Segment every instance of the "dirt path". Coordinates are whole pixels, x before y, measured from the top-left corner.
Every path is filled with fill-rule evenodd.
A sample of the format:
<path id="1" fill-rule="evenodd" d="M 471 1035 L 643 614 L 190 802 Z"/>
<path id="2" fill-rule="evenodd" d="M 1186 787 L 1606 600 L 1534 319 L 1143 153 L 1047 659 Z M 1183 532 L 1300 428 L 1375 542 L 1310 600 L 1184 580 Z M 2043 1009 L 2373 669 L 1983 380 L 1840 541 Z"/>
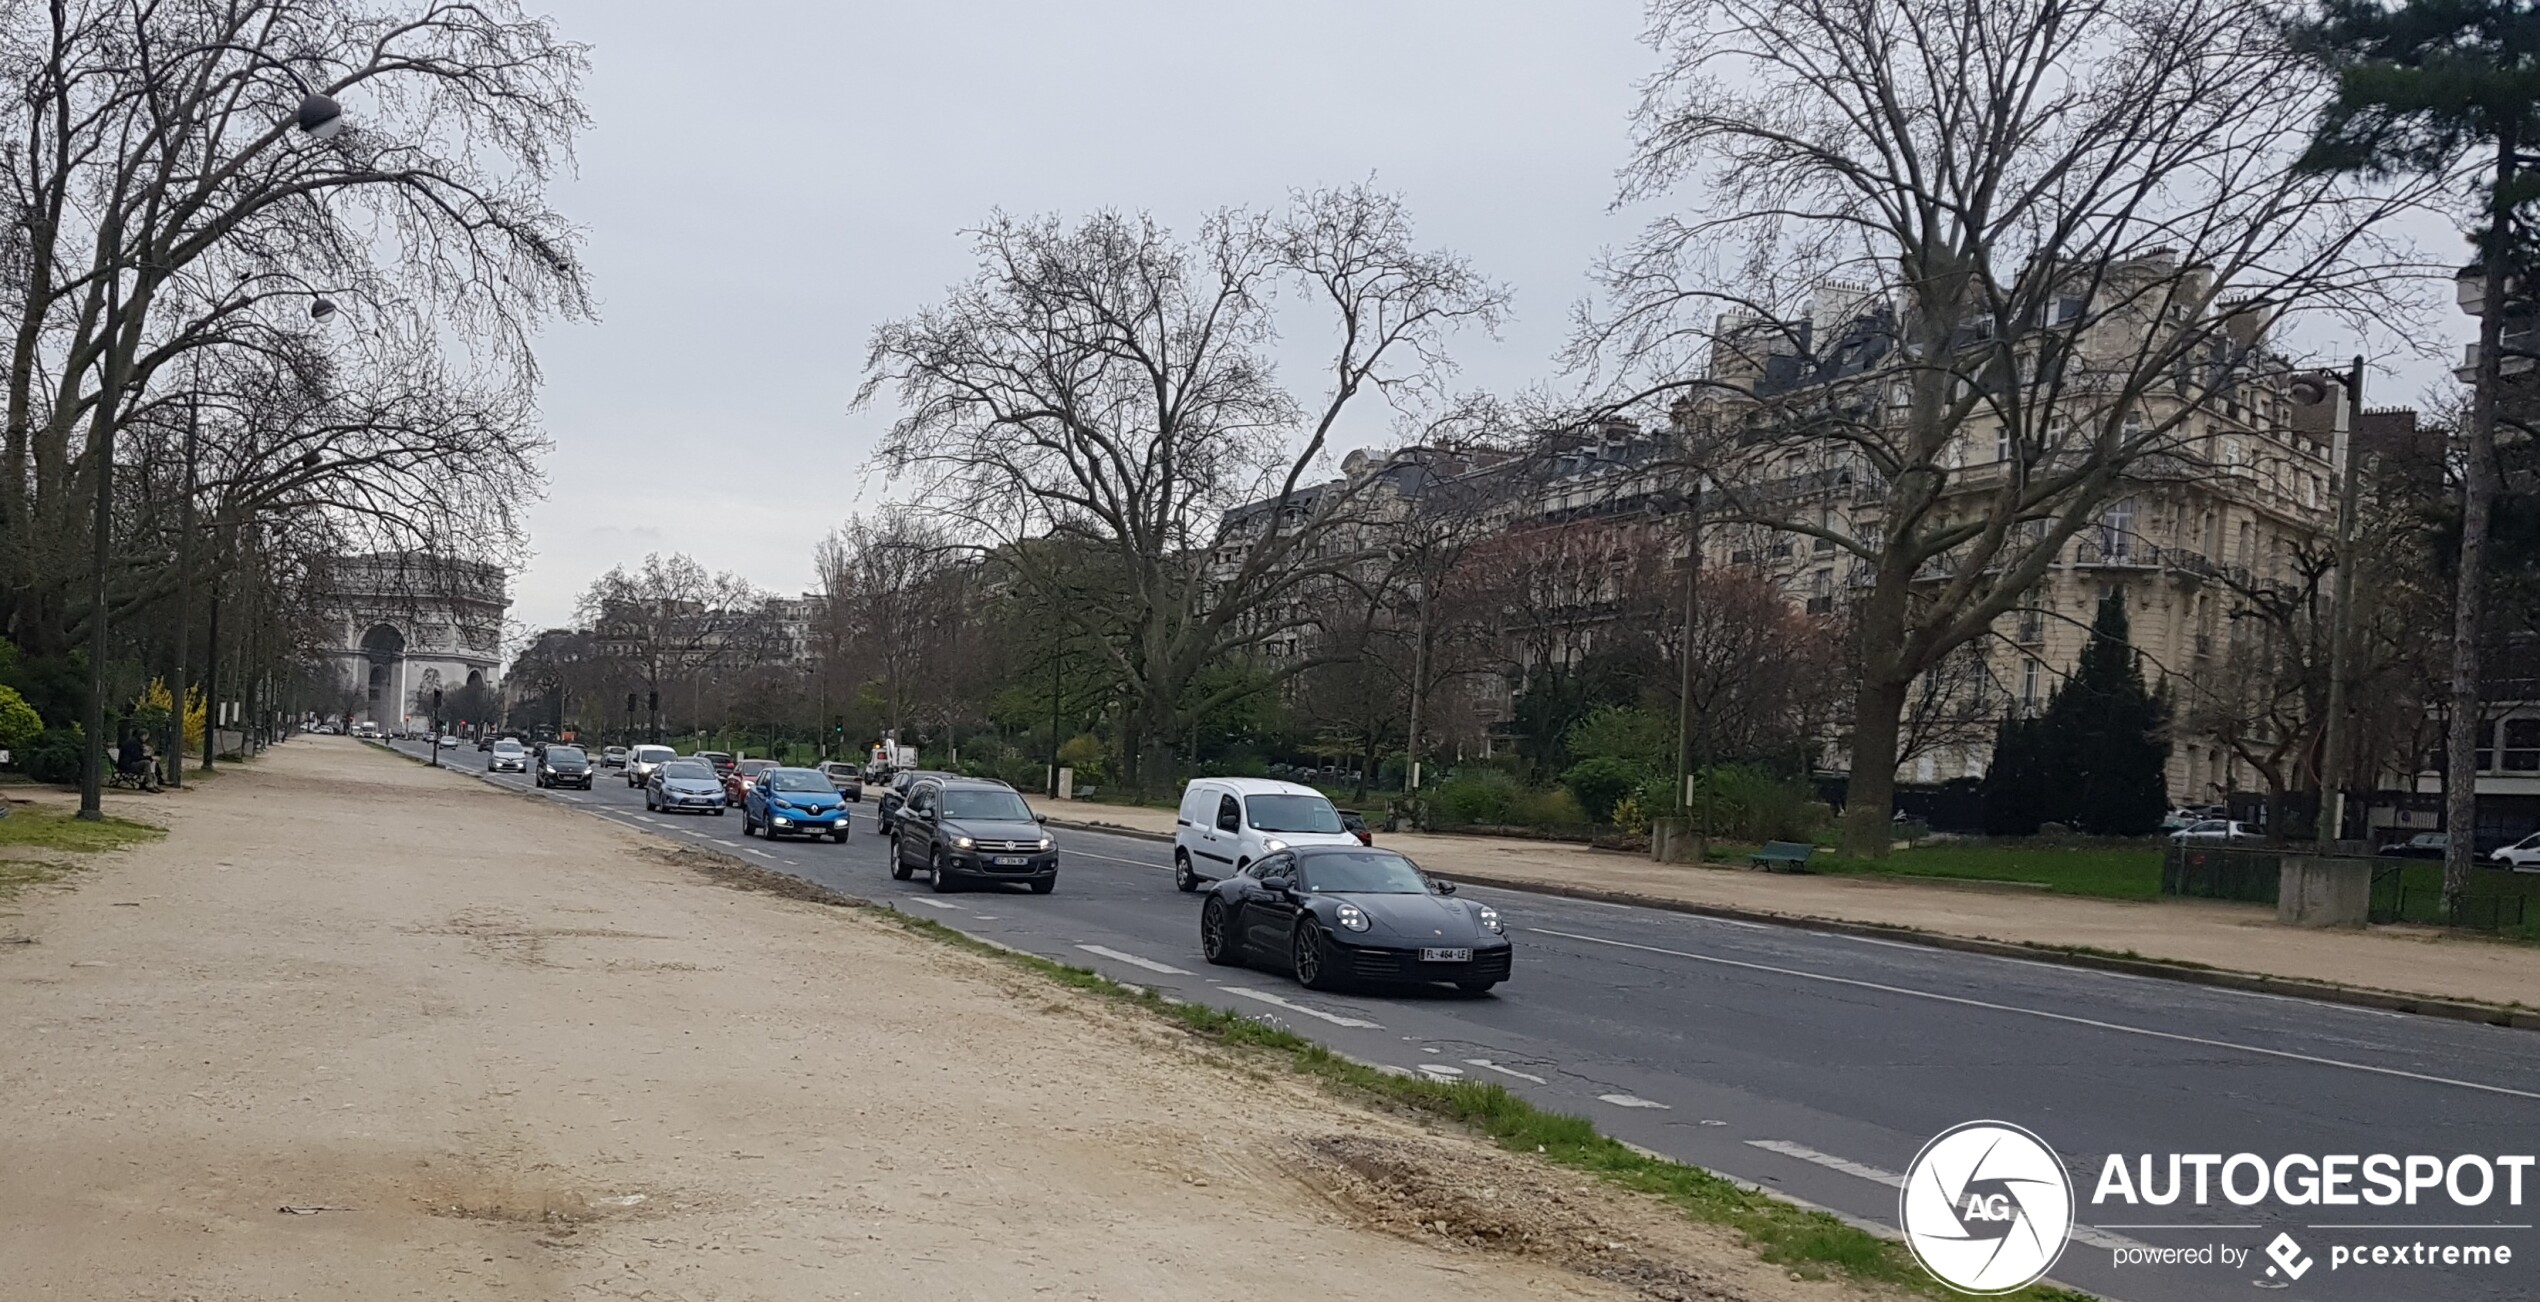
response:
<path id="1" fill-rule="evenodd" d="M 308 738 L 157 806 L 175 835 L 20 898 L 13 923 L 39 942 L 0 949 L 0 1268 L 10 1299 L 651 1299 L 1380 1297 L 1834 1299 L 1859 1293 L 1790 1277 L 1708 1230 L 1477 1143 L 1335 1104 L 1306 1085 L 1235 1071 L 1151 1022 L 858 914 L 724 886 L 631 833 L 343 742 Z"/>

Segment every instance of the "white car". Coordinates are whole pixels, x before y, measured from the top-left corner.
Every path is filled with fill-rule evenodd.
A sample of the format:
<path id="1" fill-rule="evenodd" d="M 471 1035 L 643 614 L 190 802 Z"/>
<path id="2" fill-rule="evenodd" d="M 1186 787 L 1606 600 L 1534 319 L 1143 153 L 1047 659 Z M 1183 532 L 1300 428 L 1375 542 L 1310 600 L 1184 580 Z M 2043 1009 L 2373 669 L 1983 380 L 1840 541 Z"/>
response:
<path id="1" fill-rule="evenodd" d="M 2516 842 L 2493 851 L 2490 855 L 2491 862 L 2518 872 L 2540 872 L 2540 833 L 2535 833 Z"/>
<path id="2" fill-rule="evenodd" d="M 1177 811 L 1174 859 L 1176 889 L 1191 892 L 1202 882 L 1233 877 L 1260 857 L 1290 848 L 1309 845 L 1361 845 L 1326 796 L 1312 787 L 1285 781 L 1249 778 L 1201 778 L 1189 782 Z"/>
<path id="3" fill-rule="evenodd" d="M 527 773 L 530 767 L 528 751 L 517 740 L 505 738 L 495 742 L 491 748 L 487 772 L 516 772 Z"/>
<path id="4" fill-rule="evenodd" d="M 2172 833 L 2169 839 L 2174 843 L 2187 844 L 2240 844 L 2255 843 L 2263 840 L 2263 835 L 2249 824 L 2228 819 L 2208 819 L 2193 823 Z"/>
<path id="5" fill-rule="evenodd" d="M 678 757 L 675 749 L 666 745 L 644 744 L 629 749 L 623 768 L 626 784 L 631 787 L 643 787 L 655 770 L 662 764 Z"/>

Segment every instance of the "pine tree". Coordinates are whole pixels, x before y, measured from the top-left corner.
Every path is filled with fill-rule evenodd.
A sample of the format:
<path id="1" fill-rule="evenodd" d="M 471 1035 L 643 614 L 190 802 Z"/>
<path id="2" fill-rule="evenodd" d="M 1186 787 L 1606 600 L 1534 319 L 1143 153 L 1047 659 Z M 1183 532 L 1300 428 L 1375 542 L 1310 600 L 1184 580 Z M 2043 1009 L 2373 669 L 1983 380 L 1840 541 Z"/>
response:
<path id="1" fill-rule="evenodd" d="M 2103 600 L 2074 674 L 2055 690 L 2044 713 L 2034 720 L 2006 720 L 1997 735 L 1995 753 L 1984 783 L 1987 831 L 1997 834 L 2032 834 L 2041 823 L 2054 822 L 2099 835 L 2140 836 L 2157 830 L 2166 808 L 2167 705 L 2144 684 L 2120 593 Z"/>

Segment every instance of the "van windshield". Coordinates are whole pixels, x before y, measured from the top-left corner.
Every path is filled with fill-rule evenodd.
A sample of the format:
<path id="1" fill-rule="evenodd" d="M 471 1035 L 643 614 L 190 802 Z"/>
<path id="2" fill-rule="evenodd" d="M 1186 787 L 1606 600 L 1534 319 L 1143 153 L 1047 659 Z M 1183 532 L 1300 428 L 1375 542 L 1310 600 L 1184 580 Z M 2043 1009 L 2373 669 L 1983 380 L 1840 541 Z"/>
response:
<path id="1" fill-rule="evenodd" d="M 1328 800 L 1319 795 L 1292 795 L 1256 795 L 1248 798 L 1246 804 L 1250 825 L 1257 830 L 1275 832 L 1339 834 L 1344 831 L 1337 813 Z"/>

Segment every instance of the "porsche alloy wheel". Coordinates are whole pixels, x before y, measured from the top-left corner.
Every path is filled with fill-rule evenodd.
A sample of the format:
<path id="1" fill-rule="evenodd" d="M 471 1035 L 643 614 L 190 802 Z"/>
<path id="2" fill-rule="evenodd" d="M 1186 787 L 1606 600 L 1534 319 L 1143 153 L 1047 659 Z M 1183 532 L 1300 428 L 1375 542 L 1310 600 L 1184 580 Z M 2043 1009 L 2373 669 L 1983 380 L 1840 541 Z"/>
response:
<path id="1" fill-rule="evenodd" d="M 1330 969 L 1329 947 L 1319 928 L 1310 921 L 1301 921 L 1297 929 L 1293 949 L 1293 962 L 1296 976 L 1300 984 L 1311 990 L 1330 990 L 1338 984 L 1337 977 Z"/>
<path id="2" fill-rule="evenodd" d="M 1204 905 L 1201 917 L 1201 939 L 1203 956 L 1209 963 L 1219 965 L 1233 965 L 1238 962 L 1231 941 L 1225 907 L 1221 899 L 1213 897 Z"/>

